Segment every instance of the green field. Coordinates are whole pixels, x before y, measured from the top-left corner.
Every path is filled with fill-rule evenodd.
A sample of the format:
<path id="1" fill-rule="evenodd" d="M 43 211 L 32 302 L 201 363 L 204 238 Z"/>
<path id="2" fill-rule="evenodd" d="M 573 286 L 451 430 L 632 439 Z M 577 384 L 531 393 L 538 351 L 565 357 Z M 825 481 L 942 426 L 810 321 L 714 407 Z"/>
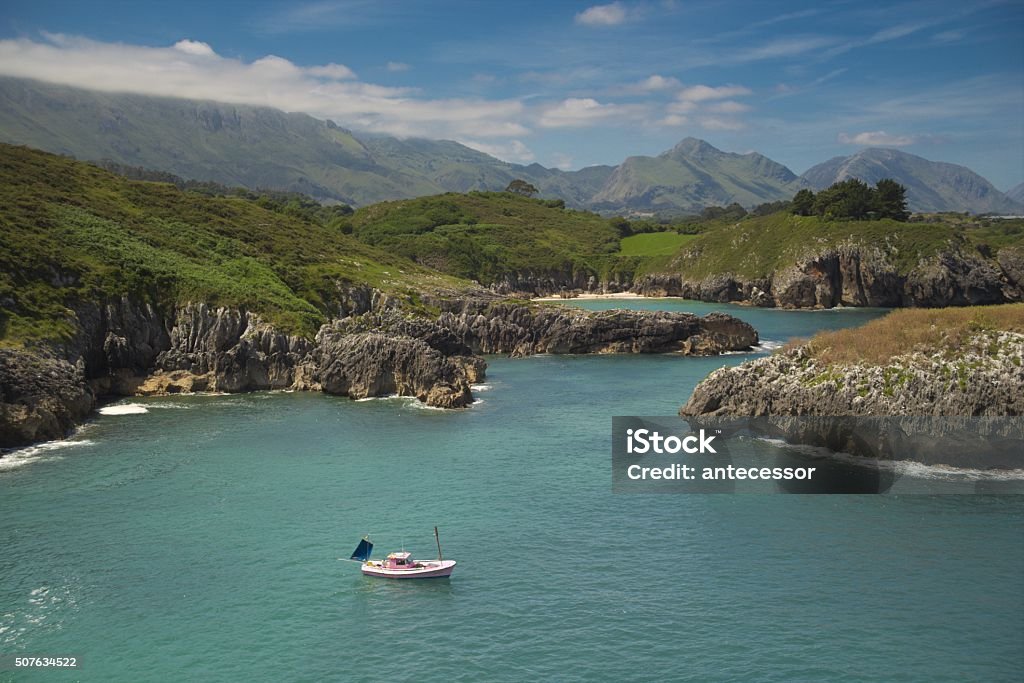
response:
<path id="1" fill-rule="evenodd" d="M 656 232 L 635 235 L 621 239 L 620 254 L 626 256 L 671 256 L 683 245 L 693 240 L 697 235 L 686 235 L 673 232 Z"/>

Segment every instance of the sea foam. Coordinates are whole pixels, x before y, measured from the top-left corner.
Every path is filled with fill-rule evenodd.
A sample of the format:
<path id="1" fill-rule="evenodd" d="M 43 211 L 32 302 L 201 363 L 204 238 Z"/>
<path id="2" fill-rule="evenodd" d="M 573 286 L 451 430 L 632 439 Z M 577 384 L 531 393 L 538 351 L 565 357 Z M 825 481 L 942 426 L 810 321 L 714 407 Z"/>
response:
<path id="1" fill-rule="evenodd" d="M 148 408 L 140 404 L 133 403 L 126 404 L 107 406 L 96 411 L 103 415 L 119 415 L 142 414 L 149 412 Z"/>
<path id="2" fill-rule="evenodd" d="M 86 439 L 78 439 L 74 440 L 58 440 L 46 442 L 8 452 L 0 457 L 0 471 L 6 471 L 15 469 L 36 461 L 60 459 L 55 453 L 68 448 L 86 445 L 93 445 L 93 441 Z"/>

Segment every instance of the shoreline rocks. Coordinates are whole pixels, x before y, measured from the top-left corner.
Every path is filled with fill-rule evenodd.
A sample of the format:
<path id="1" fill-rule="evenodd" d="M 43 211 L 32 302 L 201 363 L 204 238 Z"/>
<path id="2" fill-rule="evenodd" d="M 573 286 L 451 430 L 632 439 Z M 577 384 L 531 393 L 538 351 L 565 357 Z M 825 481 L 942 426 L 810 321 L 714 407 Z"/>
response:
<path id="1" fill-rule="evenodd" d="M 900 272 L 883 249 L 876 246 L 849 243 L 811 253 L 789 265 L 762 277 L 745 277 L 730 273 L 719 273 L 703 278 L 693 278 L 682 272 L 651 273 L 634 277 L 627 273 L 616 273 L 602 279 L 593 274 L 519 273 L 508 275 L 491 285 L 491 290 L 504 295 L 530 297 L 559 296 L 570 298 L 575 294 L 632 292 L 642 296 L 658 297 L 669 296 L 716 303 L 741 303 L 761 307 L 798 308 L 830 308 L 838 306 L 877 307 L 939 307 L 1008 303 L 1024 300 L 1024 254 L 1014 247 L 1002 248 L 994 257 L 953 246 L 932 257 L 921 259 L 907 272 Z"/>
<path id="2" fill-rule="evenodd" d="M 692 280 L 678 274 L 654 274 L 640 277 L 631 289 L 646 296 L 677 296 L 705 301 L 746 303 L 762 307 L 799 308 L 830 308 L 838 306 L 869 307 L 922 307 L 927 308 L 995 304 L 1015 302 L 1022 299 L 1024 263 L 1019 255 L 1008 249 L 1000 250 L 998 259 L 985 258 L 980 255 L 951 249 L 920 261 L 907 273 L 900 273 L 879 248 L 854 245 L 846 245 L 811 255 L 761 278 L 745 278 L 729 273 L 718 274 L 699 280 Z"/>
<path id="3" fill-rule="evenodd" d="M 904 457 L 928 464 L 981 467 L 1024 467 L 1024 455 L 998 461 L 934 447 L 944 430 L 956 435 L 958 418 L 1003 418 L 1024 416 L 1024 335 L 1011 332 L 978 332 L 954 352 L 912 353 L 895 357 L 883 365 L 857 364 L 839 366 L 822 363 L 804 346 L 732 367 L 715 370 L 697 386 L 679 414 L 702 423 L 709 419 L 737 417 L 769 418 L 772 429 L 792 442 L 834 448 L 838 421 L 831 418 L 893 418 L 901 423 L 919 418 L 923 424 L 911 428 L 932 438 L 904 441 L 923 445 L 903 452 Z M 847 446 L 856 455 L 878 455 L 852 441 Z M 824 418 L 819 421 L 792 418 Z"/>
<path id="4" fill-rule="evenodd" d="M 126 299 L 84 306 L 78 312 L 79 332 L 73 339 L 52 349 L 4 350 L 0 358 L 0 448 L 26 445 L 39 440 L 62 438 L 95 407 L 98 397 L 110 395 L 153 395 L 203 391 L 230 393 L 284 388 L 325 392 L 359 398 L 396 394 L 412 397 L 434 407 L 461 408 L 473 403 L 471 385 L 483 380 L 486 370 L 483 353 L 506 353 L 517 357 L 537 353 L 645 353 L 673 351 L 695 356 L 748 348 L 757 342 L 757 333 L 750 325 L 722 313 L 699 318 L 690 314 L 637 311 L 592 312 L 558 306 L 511 303 L 486 293 L 462 299 L 429 302 L 444 309 L 436 319 L 408 314 L 383 295 L 363 291 L 344 299 L 343 315 L 323 325 L 313 340 L 280 332 L 251 312 L 189 303 L 167 312 Z"/>
<path id="5" fill-rule="evenodd" d="M 63 436 L 88 415 L 95 405 L 96 397 L 86 382 L 82 366 L 72 364 L 63 359 L 44 354 L 17 349 L 0 349 L 0 440 L 0 444 L 7 446 L 25 446 L 39 441 Z"/>

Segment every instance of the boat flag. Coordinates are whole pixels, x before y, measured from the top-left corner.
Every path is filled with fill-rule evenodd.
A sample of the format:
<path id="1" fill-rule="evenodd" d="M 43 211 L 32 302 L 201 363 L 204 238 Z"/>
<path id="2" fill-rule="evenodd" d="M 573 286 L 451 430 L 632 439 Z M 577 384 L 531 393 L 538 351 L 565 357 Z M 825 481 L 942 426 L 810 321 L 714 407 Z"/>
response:
<path id="1" fill-rule="evenodd" d="M 356 549 L 349 559 L 364 562 L 369 559 L 372 551 L 373 545 L 369 540 L 368 537 L 363 537 Z"/>

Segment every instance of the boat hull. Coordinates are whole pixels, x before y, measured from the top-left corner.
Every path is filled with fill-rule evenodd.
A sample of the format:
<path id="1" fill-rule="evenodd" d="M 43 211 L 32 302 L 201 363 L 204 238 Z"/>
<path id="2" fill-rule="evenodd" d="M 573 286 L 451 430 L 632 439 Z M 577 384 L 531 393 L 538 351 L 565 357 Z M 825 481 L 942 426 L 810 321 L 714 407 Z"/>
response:
<path id="1" fill-rule="evenodd" d="M 361 570 L 364 575 L 381 578 L 402 579 L 444 578 L 450 576 L 456 564 L 455 560 L 440 560 L 434 561 L 420 562 L 420 567 L 401 569 L 392 569 L 383 567 L 381 562 L 366 562 L 361 566 Z"/>

